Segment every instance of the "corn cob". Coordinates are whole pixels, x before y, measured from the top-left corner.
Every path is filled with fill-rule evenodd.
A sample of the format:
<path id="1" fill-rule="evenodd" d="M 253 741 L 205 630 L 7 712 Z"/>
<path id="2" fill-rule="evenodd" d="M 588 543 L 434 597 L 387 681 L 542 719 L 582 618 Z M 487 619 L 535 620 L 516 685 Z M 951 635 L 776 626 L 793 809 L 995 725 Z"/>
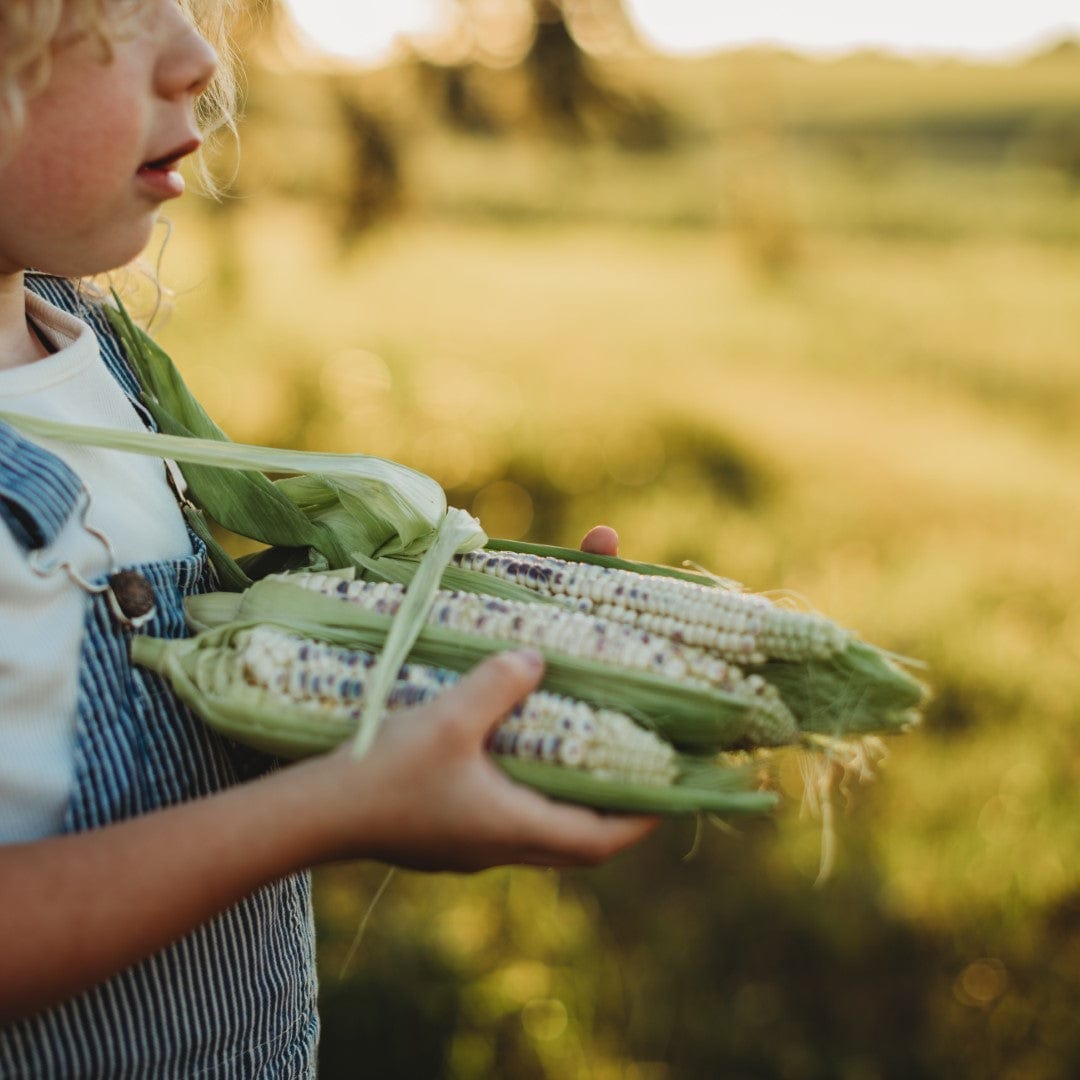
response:
<path id="1" fill-rule="evenodd" d="M 797 661 L 827 658 L 843 651 L 852 635 L 832 621 L 818 615 L 781 608 L 763 597 L 731 588 L 711 587 L 676 578 L 647 575 L 632 571 L 529 554 L 479 550 L 456 557 L 457 565 L 529 588 L 540 595 L 559 598 L 582 613 L 635 626 L 646 632 L 661 634 L 678 643 L 704 647 L 731 662 L 746 666 L 763 664 L 770 659 Z"/>
<path id="2" fill-rule="evenodd" d="M 589 771 L 606 779 L 670 785 L 676 775 L 674 748 L 613 710 L 594 710 L 583 703 L 544 691 L 536 691 L 515 709 L 491 737 L 494 753 L 545 761 Z M 358 722 L 365 702 L 366 678 L 375 664 L 375 655 L 309 640 L 269 626 L 259 626 L 236 637 L 239 668 L 246 682 L 293 704 L 352 723 Z M 459 679 L 457 673 L 425 665 L 407 664 L 401 669 L 386 701 L 387 714 L 428 701 Z"/>
<path id="3" fill-rule="evenodd" d="M 754 741 L 774 745 L 790 741 L 798 729 L 793 716 L 776 689 L 758 674 L 745 675 L 729 662 L 693 646 L 681 644 L 663 635 L 558 607 L 504 600 L 478 594 L 440 590 L 427 619 L 430 623 L 466 633 L 481 634 L 489 638 L 555 650 L 630 670 L 654 673 L 688 684 L 719 689 L 748 705 Z M 347 580 L 335 575 L 307 573 L 278 578 L 325 595 L 331 595 L 386 616 L 395 616 L 407 592 L 401 584 Z"/>
<path id="4" fill-rule="evenodd" d="M 168 676 L 179 694 L 214 728 L 249 745 L 291 758 L 327 751 L 349 736 L 359 720 L 376 657 L 365 651 L 342 648 L 263 623 L 226 626 L 187 639 L 167 640 L 139 637 L 132 643 L 135 660 Z M 617 809 L 665 812 L 715 811 L 756 812 L 772 807 L 773 796 L 747 789 L 747 774 L 698 757 L 684 772 L 691 782 L 682 785 L 683 760 L 670 744 L 616 711 L 592 708 L 567 697 L 538 690 L 526 698 L 494 731 L 488 748 L 504 771 L 528 784 L 561 798 Z M 455 672 L 409 663 L 401 669 L 386 701 L 387 716 L 435 697 L 459 678 Z"/>

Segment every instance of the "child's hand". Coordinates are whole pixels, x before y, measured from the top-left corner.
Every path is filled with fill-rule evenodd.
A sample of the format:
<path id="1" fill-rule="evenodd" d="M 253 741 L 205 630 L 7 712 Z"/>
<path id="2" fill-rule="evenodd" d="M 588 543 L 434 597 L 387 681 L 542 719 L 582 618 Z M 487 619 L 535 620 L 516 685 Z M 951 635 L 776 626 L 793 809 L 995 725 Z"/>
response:
<path id="1" fill-rule="evenodd" d="M 607 815 L 551 800 L 507 778 L 491 760 L 484 746 L 491 730 L 519 700 L 538 685 L 543 665 L 539 655 L 524 649 L 489 657 L 453 688 L 428 705 L 387 719 L 372 747 L 362 759 L 353 759 L 349 745 L 327 757 L 293 768 L 320 773 L 316 788 L 328 841 L 326 860 L 367 857 L 417 869 L 470 871 L 498 865 L 521 863 L 548 866 L 595 865 L 646 836 L 657 824 L 656 819 L 625 815 Z"/>
<path id="2" fill-rule="evenodd" d="M 582 551 L 587 553 L 614 556 L 618 555 L 618 546 L 619 540 L 616 531 L 607 525 L 598 525 L 589 530 L 583 539 L 580 546 Z"/>

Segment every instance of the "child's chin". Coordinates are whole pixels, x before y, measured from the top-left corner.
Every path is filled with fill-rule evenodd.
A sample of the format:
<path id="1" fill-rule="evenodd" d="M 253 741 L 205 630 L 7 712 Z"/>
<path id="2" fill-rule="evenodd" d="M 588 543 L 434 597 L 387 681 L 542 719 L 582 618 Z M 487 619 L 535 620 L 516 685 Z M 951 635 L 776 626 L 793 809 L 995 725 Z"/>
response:
<path id="1" fill-rule="evenodd" d="M 81 252 L 70 253 L 68 257 L 51 265 L 38 265 L 33 268 L 58 276 L 76 279 L 85 278 L 108 273 L 130 265 L 146 250 L 153 236 L 156 217 L 143 228 L 129 230 L 125 236 L 112 237 L 109 242 Z"/>

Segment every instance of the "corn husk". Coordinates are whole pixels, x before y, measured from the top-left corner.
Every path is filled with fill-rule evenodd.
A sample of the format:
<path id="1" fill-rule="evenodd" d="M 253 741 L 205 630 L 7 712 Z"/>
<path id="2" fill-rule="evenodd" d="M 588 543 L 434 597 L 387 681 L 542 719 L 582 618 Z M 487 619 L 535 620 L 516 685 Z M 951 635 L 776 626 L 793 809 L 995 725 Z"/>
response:
<path id="1" fill-rule="evenodd" d="M 447 510 L 444 492 L 435 481 L 421 473 L 385 459 L 367 455 L 331 454 L 279 449 L 183 435 L 128 431 L 67 423 L 0 410 L 0 420 L 29 435 L 178 461 L 189 484 L 195 476 L 190 493 L 207 516 L 226 528 L 253 539 L 290 548 L 315 548 L 331 568 L 352 565 L 352 550 L 366 555 L 426 550 Z M 267 473 L 307 474 L 303 500 L 299 503 L 288 495 L 291 489 L 269 479 Z M 460 548 L 467 551 L 485 540 L 478 522 Z M 327 505 L 334 499 L 338 502 L 337 514 L 331 514 Z"/>

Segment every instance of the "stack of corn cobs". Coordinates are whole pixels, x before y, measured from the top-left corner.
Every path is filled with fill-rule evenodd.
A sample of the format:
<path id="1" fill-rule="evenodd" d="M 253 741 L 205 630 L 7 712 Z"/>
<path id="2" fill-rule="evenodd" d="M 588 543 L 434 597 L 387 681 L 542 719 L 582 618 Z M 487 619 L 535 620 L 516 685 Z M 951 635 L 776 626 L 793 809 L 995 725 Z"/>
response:
<path id="1" fill-rule="evenodd" d="M 743 752 L 801 743 L 809 745 L 903 730 L 917 721 L 924 688 L 893 659 L 822 616 L 792 609 L 706 578 L 581 556 L 487 547 L 453 557 L 424 612 L 407 657 L 383 699 L 384 716 L 435 697 L 484 654 L 524 644 L 538 648 L 548 661 L 545 681 L 494 731 L 489 749 L 508 774 L 554 796 L 605 808 L 659 812 L 752 812 L 770 808 L 775 798 L 757 786 L 758 771 Z M 364 715 L 379 654 L 409 594 L 420 560 L 399 556 L 363 560 L 362 570 L 271 574 L 237 594 L 212 594 L 189 601 L 189 618 L 200 633 L 183 641 L 134 640 L 135 658 L 168 676 L 176 689 L 210 724 L 233 738 L 288 758 L 325 751 L 352 737 Z"/>
<path id="2" fill-rule="evenodd" d="M 189 522 L 206 542 L 225 591 L 191 598 L 187 614 L 195 636 L 180 641 L 133 637 L 134 661 L 158 671 L 207 723 L 234 739 L 288 758 L 326 751 L 351 738 L 359 754 L 396 711 L 432 699 L 487 653 L 523 645 L 537 647 L 546 657 L 545 681 L 493 734 L 489 750 L 511 776 L 556 797 L 618 811 L 758 813 L 776 801 L 760 784 L 759 754 L 788 744 L 829 751 L 868 736 L 901 731 L 917 723 L 925 689 L 895 658 L 820 615 L 787 607 L 705 575 L 564 550 L 489 541 L 474 518 L 446 506 L 445 495 L 432 479 L 374 457 L 290 453 L 230 443 L 191 396 L 168 357 L 119 310 L 111 313 L 142 386 L 144 401 L 163 434 L 138 435 L 77 428 L 3 413 L 0 419 L 33 433 L 170 458 L 181 464 L 190 497 Z M 253 556 L 234 561 L 219 544 L 209 522 L 267 545 Z"/>

